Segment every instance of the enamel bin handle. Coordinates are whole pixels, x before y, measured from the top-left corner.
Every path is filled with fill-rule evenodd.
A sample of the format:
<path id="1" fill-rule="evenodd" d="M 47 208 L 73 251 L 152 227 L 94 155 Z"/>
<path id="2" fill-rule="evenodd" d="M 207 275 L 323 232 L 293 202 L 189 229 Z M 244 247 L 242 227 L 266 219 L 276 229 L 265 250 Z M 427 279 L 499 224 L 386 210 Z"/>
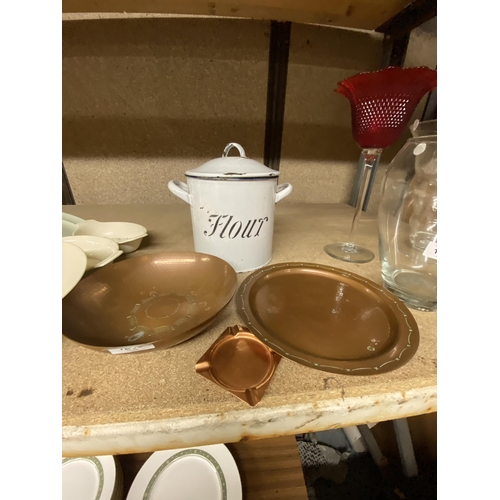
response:
<path id="1" fill-rule="evenodd" d="M 192 205 L 191 200 L 191 196 L 189 192 L 187 184 L 183 182 L 175 180 L 168 181 L 168 189 L 175 195 L 190 205 Z"/>
<path id="2" fill-rule="evenodd" d="M 288 183 L 283 183 L 279 185 L 278 185 L 276 189 L 276 194 L 275 203 L 279 202 L 281 200 L 287 196 L 292 192 L 292 185 Z"/>

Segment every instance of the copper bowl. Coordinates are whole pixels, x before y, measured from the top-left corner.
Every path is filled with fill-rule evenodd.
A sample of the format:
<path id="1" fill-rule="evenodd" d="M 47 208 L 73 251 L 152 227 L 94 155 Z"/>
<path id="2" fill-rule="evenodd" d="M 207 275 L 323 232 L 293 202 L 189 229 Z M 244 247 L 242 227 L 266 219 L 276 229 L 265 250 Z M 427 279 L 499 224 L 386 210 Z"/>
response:
<path id="1" fill-rule="evenodd" d="M 213 322 L 235 293 L 237 282 L 236 272 L 228 263 L 215 256 L 194 252 L 169 252 L 133 257 L 87 273 L 78 284 L 62 301 L 62 329 L 65 336 L 91 349 L 112 352 L 131 352 L 155 348 L 167 348 L 187 340 L 202 332 Z"/>

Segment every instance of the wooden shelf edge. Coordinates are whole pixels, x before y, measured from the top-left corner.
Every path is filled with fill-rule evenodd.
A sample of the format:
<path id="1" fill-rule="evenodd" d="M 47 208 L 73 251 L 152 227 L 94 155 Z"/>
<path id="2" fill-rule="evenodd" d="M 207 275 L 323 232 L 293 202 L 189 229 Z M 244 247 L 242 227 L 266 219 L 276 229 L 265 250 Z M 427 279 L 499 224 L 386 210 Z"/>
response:
<path id="1" fill-rule="evenodd" d="M 76 13 L 114 13 L 173 14 L 177 15 L 240 18 L 262 20 L 289 21 L 299 23 L 312 24 L 368 30 L 374 30 L 392 18 L 408 5 L 408 0 L 383 0 L 376 2 L 369 0 L 302 0 L 298 1 L 268 0 L 229 0 L 221 2 L 208 2 L 200 0 L 62 0 L 62 10 L 63 14 Z"/>

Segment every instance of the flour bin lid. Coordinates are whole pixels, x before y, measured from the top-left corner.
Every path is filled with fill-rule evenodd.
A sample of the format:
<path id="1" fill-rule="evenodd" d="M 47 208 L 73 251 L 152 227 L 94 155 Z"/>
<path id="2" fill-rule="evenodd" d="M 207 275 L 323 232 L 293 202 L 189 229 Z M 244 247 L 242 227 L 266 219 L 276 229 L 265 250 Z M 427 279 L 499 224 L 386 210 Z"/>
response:
<path id="1" fill-rule="evenodd" d="M 185 172 L 186 177 L 191 177 L 211 179 L 224 179 L 228 180 L 235 179 L 261 179 L 276 178 L 280 175 L 279 171 L 269 168 L 262 164 L 246 157 L 243 147 L 237 143 L 229 143 L 225 148 L 222 157 L 211 160 L 197 168 Z M 239 156 L 228 156 L 229 151 L 234 147 L 239 150 Z"/>

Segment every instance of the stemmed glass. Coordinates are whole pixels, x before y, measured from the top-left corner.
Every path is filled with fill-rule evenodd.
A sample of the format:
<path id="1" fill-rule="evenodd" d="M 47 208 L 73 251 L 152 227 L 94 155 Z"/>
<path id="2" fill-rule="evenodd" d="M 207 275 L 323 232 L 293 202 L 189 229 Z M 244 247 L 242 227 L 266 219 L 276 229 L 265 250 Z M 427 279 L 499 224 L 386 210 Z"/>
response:
<path id="1" fill-rule="evenodd" d="M 366 193 L 370 178 L 373 173 L 373 168 L 382 152 L 382 148 L 371 148 L 367 149 L 363 149 L 362 152 L 364 163 L 362 177 L 354 214 L 348 239 L 346 242 L 332 243 L 324 247 L 327 254 L 338 259 L 355 263 L 365 263 L 371 261 L 374 257 L 374 253 L 370 250 L 354 243 L 354 239 L 358 228 L 361 211 L 366 197 Z"/>
<path id="2" fill-rule="evenodd" d="M 437 72 L 426 67 L 410 68 L 390 67 L 379 71 L 359 73 L 339 83 L 335 91 L 346 97 L 351 105 L 352 132 L 355 141 L 361 149 L 364 161 L 362 179 L 348 241 L 329 244 L 324 249 L 327 254 L 340 260 L 357 263 L 365 263 L 374 259 L 374 252 L 354 243 L 361 211 L 365 201 L 367 188 L 374 166 L 385 148 L 395 143 L 401 136 L 408 125 L 411 116 L 419 102 L 426 93 L 435 89 L 437 85 Z"/>

